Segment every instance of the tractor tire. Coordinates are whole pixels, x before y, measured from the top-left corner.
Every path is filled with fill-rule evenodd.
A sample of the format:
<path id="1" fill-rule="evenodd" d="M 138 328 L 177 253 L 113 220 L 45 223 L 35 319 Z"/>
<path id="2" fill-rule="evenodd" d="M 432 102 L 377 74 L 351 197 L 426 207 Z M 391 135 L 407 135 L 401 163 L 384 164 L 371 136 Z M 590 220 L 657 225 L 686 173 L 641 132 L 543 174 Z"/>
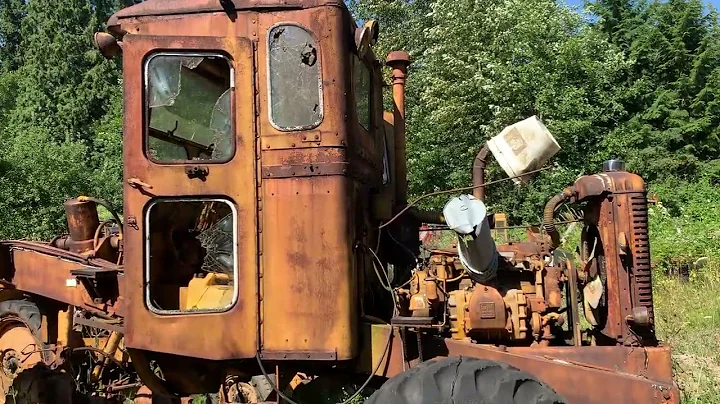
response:
<path id="1" fill-rule="evenodd" d="M 26 300 L 7 300 L 0 303 L 0 346 L 1 356 L 0 381 L 3 387 L 0 403 L 28 404 L 33 403 L 54 403 L 58 402 L 71 403 L 74 390 L 73 380 L 71 376 L 50 369 L 46 366 L 52 359 L 49 351 L 45 350 L 46 346 L 40 339 L 40 332 L 42 324 L 42 316 L 40 310 L 33 302 Z"/>
<path id="2" fill-rule="evenodd" d="M 42 315 L 40 310 L 36 304 L 28 300 L 7 300 L 0 302 L 0 321 L 7 317 L 13 317 L 19 319 L 26 327 L 32 335 L 39 339 L 42 325 Z M 48 362 L 52 359 L 48 350 L 39 352 L 44 362 Z M 41 344 L 40 349 L 46 348 L 43 343 L 38 341 Z"/>
<path id="3" fill-rule="evenodd" d="M 367 404 L 450 404 L 454 403 L 471 404 L 567 404 L 566 400 L 554 392 L 551 388 L 527 373 L 502 363 L 468 357 L 451 357 L 435 361 L 428 361 L 390 379 L 364 403 Z"/>
<path id="4" fill-rule="evenodd" d="M 0 302 L 0 318 L 7 316 L 15 316 L 25 321 L 28 327 L 35 335 L 39 335 L 42 323 L 42 317 L 39 308 L 33 302 L 26 300 L 9 300 Z"/>

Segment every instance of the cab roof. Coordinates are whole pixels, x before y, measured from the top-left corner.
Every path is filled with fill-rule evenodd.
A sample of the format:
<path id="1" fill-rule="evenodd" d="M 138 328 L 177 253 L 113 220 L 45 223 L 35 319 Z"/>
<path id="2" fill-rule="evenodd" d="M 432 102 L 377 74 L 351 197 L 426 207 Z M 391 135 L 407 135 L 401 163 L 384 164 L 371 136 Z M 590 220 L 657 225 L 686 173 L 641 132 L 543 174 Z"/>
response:
<path id="1" fill-rule="evenodd" d="M 115 21 L 126 18 L 150 16 L 160 16 L 203 13 L 260 9 L 305 9 L 328 5 L 346 8 L 343 0 L 147 0 L 140 3 L 120 10 L 111 17 L 109 22 Z"/>

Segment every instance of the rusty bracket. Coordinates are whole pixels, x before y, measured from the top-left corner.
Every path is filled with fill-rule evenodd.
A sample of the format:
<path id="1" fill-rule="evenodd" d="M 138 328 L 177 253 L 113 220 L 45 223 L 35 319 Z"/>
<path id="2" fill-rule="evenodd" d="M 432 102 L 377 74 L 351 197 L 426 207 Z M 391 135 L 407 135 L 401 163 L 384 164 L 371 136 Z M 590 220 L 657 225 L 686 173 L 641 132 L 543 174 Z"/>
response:
<path id="1" fill-rule="evenodd" d="M 190 179 L 196 178 L 204 181 L 209 174 L 209 168 L 205 166 L 189 166 L 185 168 L 185 172 Z"/>
<path id="2" fill-rule="evenodd" d="M 297 165 L 290 165 L 262 166 L 262 178 L 283 178 L 302 177 L 321 176 L 344 175 L 348 174 L 349 170 L 349 163 L 315 163 L 317 164 Z"/>
<path id="3" fill-rule="evenodd" d="M 110 324 L 81 317 L 73 317 L 73 325 L 77 324 L 106 330 L 123 334 L 125 333 L 124 327 L 122 325 Z"/>
<path id="4" fill-rule="evenodd" d="M 337 360 L 337 351 L 310 351 L 294 350 L 292 351 L 262 351 L 260 354 L 260 358 L 270 360 L 320 360 L 333 361 Z"/>

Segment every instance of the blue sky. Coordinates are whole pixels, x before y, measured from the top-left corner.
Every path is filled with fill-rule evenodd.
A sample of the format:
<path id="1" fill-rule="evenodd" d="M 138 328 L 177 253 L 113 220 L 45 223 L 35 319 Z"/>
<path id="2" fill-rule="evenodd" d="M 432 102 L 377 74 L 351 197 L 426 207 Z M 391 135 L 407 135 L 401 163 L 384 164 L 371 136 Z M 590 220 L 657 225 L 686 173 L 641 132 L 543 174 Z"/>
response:
<path id="1" fill-rule="evenodd" d="M 720 10 L 720 0 L 704 0 L 705 4 L 706 3 L 712 4 L 715 8 Z M 570 5 L 580 5 L 580 7 L 583 3 L 583 0 L 564 0 Z"/>

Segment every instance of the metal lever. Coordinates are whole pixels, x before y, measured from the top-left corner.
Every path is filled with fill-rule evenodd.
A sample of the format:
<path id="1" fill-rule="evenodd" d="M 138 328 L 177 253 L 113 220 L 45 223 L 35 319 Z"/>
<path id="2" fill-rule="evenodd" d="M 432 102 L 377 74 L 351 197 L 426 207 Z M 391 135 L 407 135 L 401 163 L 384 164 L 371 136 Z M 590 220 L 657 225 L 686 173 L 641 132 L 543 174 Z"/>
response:
<path id="1" fill-rule="evenodd" d="M 130 186 L 137 189 L 144 189 L 148 190 L 153 188 L 153 186 L 144 182 L 141 180 L 137 178 L 131 178 L 127 180 L 127 181 Z"/>

